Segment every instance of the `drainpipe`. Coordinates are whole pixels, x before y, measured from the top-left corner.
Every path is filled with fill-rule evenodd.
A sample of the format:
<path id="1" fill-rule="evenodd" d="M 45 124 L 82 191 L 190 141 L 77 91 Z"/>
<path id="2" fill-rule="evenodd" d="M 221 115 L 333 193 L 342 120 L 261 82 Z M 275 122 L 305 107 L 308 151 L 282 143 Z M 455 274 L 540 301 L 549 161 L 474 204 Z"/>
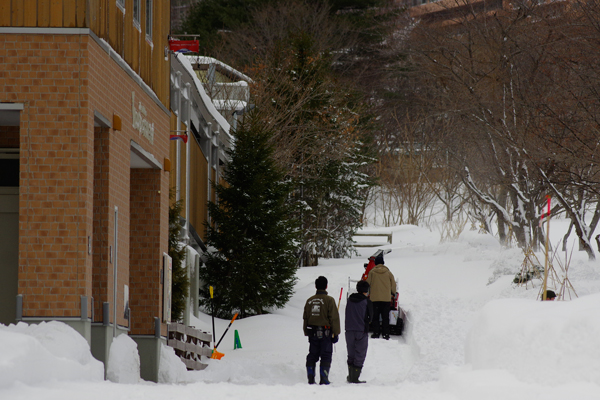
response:
<path id="1" fill-rule="evenodd" d="M 113 326 L 113 338 L 117 336 L 117 289 L 118 281 L 117 277 L 118 271 L 118 208 L 116 205 L 114 208 L 114 245 L 113 266 L 114 270 L 113 275 L 113 319 L 114 317 Z"/>
<path id="2" fill-rule="evenodd" d="M 187 118 L 186 122 L 188 139 L 186 145 L 186 176 L 185 215 L 185 220 L 186 220 L 183 238 L 184 242 L 189 245 L 189 228 L 190 210 L 189 212 L 190 204 L 190 156 L 191 134 L 191 106 L 192 100 L 190 83 L 186 83 L 186 91 L 188 95 L 187 102 Z M 186 297 L 186 305 L 184 311 L 184 324 L 188 327 L 190 324 L 189 312 L 190 302 L 190 287 L 188 287 L 188 293 Z M 190 263 L 189 261 L 190 253 L 186 248 L 185 257 L 185 261 L 188 279 L 190 278 Z"/>
<path id="3" fill-rule="evenodd" d="M 180 201 L 181 177 L 181 154 L 180 141 L 176 139 L 176 201 Z M 176 73 L 176 87 L 178 92 L 177 109 L 177 122 L 176 131 L 180 131 L 181 119 L 181 99 L 182 95 L 181 86 L 181 78 L 182 74 L 179 70 Z"/>
<path id="4" fill-rule="evenodd" d="M 189 222 L 190 214 L 189 210 L 190 202 L 190 156 L 191 122 L 191 112 L 192 108 L 191 106 L 192 100 L 191 91 L 191 87 L 190 83 L 186 83 L 186 90 L 188 95 L 187 108 L 187 120 L 186 120 L 188 140 L 186 146 L 186 188 L 185 211 L 185 215 L 186 223 L 184 236 L 183 238 L 187 245 L 189 243 Z"/>
<path id="5" fill-rule="evenodd" d="M 207 153 L 208 164 L 207 173 L 207 201 L 210 201 L 212 197 L 211 176 L 211 172 L 213 159 L 212 154 L 212 123 L 207 121 L 207 134 L 208 138 Z M 207 221 L 210 225 L 210 214 L 207 214 Z"/>
<path id="6" fill-rule="evenodd" d="M 219 184 L 220 177 L 219 164 L 220 154 L 219 156 L 220 133 L 221 127 L 219 127 L 214 133 L 214 160 L 213 160 L 215 171 L 215 183 Z M 215 202 L 218 202 L 218 200 L 215 196 Z"/>

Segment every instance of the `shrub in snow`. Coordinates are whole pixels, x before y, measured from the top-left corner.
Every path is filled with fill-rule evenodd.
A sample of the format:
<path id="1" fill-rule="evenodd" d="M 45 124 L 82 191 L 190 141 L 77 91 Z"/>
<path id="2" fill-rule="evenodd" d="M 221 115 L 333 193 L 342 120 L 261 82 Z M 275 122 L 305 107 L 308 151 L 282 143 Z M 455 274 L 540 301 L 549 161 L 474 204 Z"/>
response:
<path id="1" fill-rule="evenodd" d="M 107 379 L 113 382 L 120 383 L 138 383 L 140 380 L 140 360 L 136 342 L 126 334 L 122 334 L 113 339 L 110 347 L 109 358 L 107 366 Z"/>
<path id="2" fill-rule="evenodd" d="M 531 280 L 535 279 L 539 279 L 543 277 L 544 272 L 544 268 L 537 264 L 529 265 L 529 269 L 518 272 L 513 280 L 513 283 L 518 284 L 523 284 Z"/>

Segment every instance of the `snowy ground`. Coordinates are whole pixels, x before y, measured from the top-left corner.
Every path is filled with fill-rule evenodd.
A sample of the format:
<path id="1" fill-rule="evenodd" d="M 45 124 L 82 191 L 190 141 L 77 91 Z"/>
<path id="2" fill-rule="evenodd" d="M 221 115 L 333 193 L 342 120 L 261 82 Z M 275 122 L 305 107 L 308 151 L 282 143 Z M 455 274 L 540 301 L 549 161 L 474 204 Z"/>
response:
<path id="1" fill-rule="evenodd" d="M 400 305 L 409 312 L 409 328 L 403 337 L 371 340 L 361 379 L 368 381 L 363 385 L 347 385 L 346 351 L 343 335 L 335 348 L 330 387 L 307 385 L 304 368 L 308 344 L 302 333 L 302 310 L 306 299 L 314 293 L 314 281 L 320 274 L 329 278 L 329 292 L 337 300 L 342 287 L 344 291 L 340 308 L 342 319 L 349 279 L 359 279 L 368 256 L 377 249 L 367 249 L 354 259 L 324 260 L 321 266 L 300 269 L 295 294 L 286 308 L 266 315 L 236 321 L 218 349 L 225 354 L 222 360 L 206 360 L 208 367 L 204 371 L 188 372 L 166 351 L 161 378 L 169 383 L 140 382 L 132 340 L 124 337 L 115 343 L 118 363 L 108 367 L 112 381 L 102 381 L 102 365 L 90 357 L 85 341 L 60 323 L 45 324 L 39 327 L 0 326 L 0 399 L 47 399 L 54 400 L 105 399 L 226 398 L 252 400 L 268 398 L 284 399 L 331 398 L 358 399 L 371 398 L 432 399 L 525 399 L 600 399 L 600 262 L 588 262 L 586 254 L 574 251 L 568 274 L 579 298 L 563 302 L 538 302 L 539 280 L 534 288 L 516 287 L 511 283 L 523 260 L 522 252 L 514 249 L 502 250 L 493 237 L 465 231 L 458 242 L 439 244 L 439 233 L 412 226 L 394 227 L 393 251 L 385 257 L 386 264 L 399 280 Z M 193 324 L 206 331 L 211 331 L 211 316 L 204 315 Z M 238 330 L 243 349 L 234 349 L 233 330 Z M 216 329 L 219 337 L 229 321 L 218 319 Z M 564 223 L 553 220 L 557 243 Z"/>

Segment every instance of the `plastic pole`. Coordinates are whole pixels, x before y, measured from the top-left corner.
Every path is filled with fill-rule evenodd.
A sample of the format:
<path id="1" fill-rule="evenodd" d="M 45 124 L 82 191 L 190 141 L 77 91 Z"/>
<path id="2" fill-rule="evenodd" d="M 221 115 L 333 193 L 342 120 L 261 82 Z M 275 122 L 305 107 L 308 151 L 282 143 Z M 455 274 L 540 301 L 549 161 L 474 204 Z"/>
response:
<path id="1" fill-rule="evenodd" d="M 228 326 L 221 337 L 219 341 L 215 347 L 215 349 L 216 349 L 223 339 L 228 330 L 238 315 L 238 313 L 236 313 L 233 317 Z"/>
<path id="2" fill-rule="evenodd" d="M 214 311 L 215 307 L 214 306 L 213 292 L 213 288 L 211 285 L 209 288 L 211 301 L 212 314 L 212 318 L 213 338 L 213 343 L 214 345 L 216 341 L 215 330 Z M 216 345 L 214 348 L 216 349 Z"/>

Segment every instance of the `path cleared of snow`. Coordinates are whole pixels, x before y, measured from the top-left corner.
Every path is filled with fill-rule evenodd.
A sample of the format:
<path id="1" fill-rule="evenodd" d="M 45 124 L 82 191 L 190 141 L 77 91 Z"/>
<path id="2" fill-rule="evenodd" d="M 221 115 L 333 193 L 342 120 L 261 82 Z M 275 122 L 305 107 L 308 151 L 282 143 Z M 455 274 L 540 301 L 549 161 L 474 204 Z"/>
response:
<path id="1" fill-rule="evenodd" d="M 329 293 L 337 300 L 343 287 L 340 309 L 342 325 L 349 279 L 360 279 L 366 259 L 378 248 L 364 249 L 353 259 L 323 260 L 320 266 L 300 269 L 294 295 L 285 308 L 268 314 L 235 321 L 218 349 L 226 355 L 220 360 L 206 360 L 208 367 L 203 371 L 184 371 L 168 348 L 164 349 L 162 379 L 167 385 L 136 381 L 136 363 L 126 360 L 112 370 L 118 383 L 98 379 L 98 363 L 88 358 L 90 350 L 61 349 L 60 340 L 48 341 L 42 337 L 70 337 L 70 330 L 47 324 L 34 335 L 24 326 L 0 326 L 0 400 L 139 399 L 149 400 L 170 398 L 189 399 L 205 398 L 257 400 L 267 398 L 303 399 L 312 398 L 342 398 L 346 400 L 372 398 L 491 400 L 572 399 L 600 399 L 600 264 L 588 261 L 584 253 L 573 253 L 569 276 L 580 298 L 566 302 L 538 302 L 539 280 L 533 287 L 516 287 L 511 281 L 523 262 L 523 254 L 517 249 L 501 249 L 492 236 L 466 231 L 457 242 L 439 243 L 439 233 L 413 226 L 402 226 L 380 231 L 393 231 L 393 244 L 382 247 L 393 251 L 385 257 L 385 263 L 398 279 L 399 303 L 409 314 L 408 329 L 402 337 L 392 336 L 391 340 L 371 339 L 362 376 L 368 383 L 362 385 L 347 385 L 346 351 L 343 334 L 335 347 L 330 386 L 306 385 L 305 360 L 309 344 L 302 332 L 302 313 L 305 300 L 314 293 L 314 280 L 322 274 L 329 279 Z M 199 330 L 212 331 L 211 316 L 203 314 L 192 322 Z M 216 319 L 217 340 L 229 324 L 229 320 Z M 234 330 L 239 333 L 242 349 L 234 349 Z M 563 233 L 558 220 L 553 227 L 557 241 Z M 132 344 L 123 339 L 121 355 L 127 354 Z M 19 343 L 22 349 L 14 350 L 9 343 Z"/>

